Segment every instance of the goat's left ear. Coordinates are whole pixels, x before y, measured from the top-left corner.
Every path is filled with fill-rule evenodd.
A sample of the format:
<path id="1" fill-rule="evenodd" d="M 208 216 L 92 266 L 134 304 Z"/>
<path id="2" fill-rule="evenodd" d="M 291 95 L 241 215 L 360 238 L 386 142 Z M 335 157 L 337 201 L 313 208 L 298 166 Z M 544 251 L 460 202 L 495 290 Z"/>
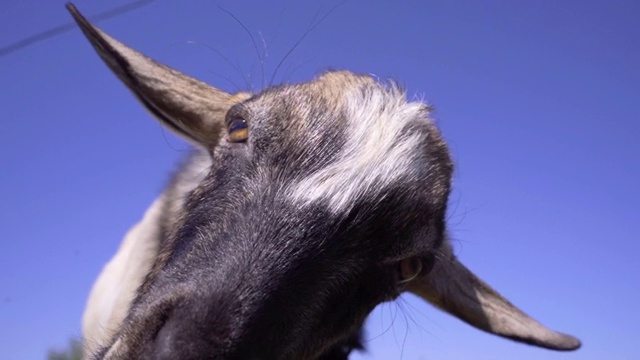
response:
<path id="1" fill-rule="evenodd" d="M 68 3 L 67 8 L 83 32 L 100 56 L 110 68 L 161 123 L 193 143 L 209 148 L 214 147 L 217 143 L 220 132 L 224 127 L 224 118 L 230 107 L 250 97 L 247 93 L 230 94 L 181 73 L 164 65 L 160 64 L 128 47 L 101 31 L 80 14 L 73 4 Z"/>
<path id="2" fill-rule="evenodd" d="M 437 260 L 429 273 L 418 277 L 408 284 L 408 290 L 419 296 L 444 311 L 457 317 L 475 327 L 484 331 L 520 342 L 555 350 L 562 350 L 566 351 L 578 349 L 581 345 L 580 341 L 575 337 L 554 331 L 549 329 L 527 315 L 512 304 L 458 261 L 453 252 L 450 244 L 446 240 L 441 249 Z"/>

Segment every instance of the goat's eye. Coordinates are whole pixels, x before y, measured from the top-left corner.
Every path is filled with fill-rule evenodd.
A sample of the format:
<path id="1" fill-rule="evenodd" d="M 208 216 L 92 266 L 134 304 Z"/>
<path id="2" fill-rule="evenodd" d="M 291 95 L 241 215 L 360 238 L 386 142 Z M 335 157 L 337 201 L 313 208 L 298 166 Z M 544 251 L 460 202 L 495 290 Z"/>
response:
<path id="1" fill-rule="evenodd" d="M 416 278 L 421 272 L 423 268 L 423 264 L 422 260 L 418 257 L 411 257 L 400 261 L 398 265 L 399 267 L 398 271 L 401 284 L 407 283 Z"/>
<path id="2" fill-rule="evenodd" d="M 228 122 L 228 140 L 231 142 L 242 142 L 247 140 L 248 136 L 248 125 L 245 119 L 241 118 L 235 118 Z"/>

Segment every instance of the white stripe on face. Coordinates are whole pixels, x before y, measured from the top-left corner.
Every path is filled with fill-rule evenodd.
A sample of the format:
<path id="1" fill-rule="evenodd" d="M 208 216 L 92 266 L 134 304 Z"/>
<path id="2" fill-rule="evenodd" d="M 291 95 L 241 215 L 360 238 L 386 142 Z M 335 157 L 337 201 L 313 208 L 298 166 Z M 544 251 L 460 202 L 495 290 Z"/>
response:
<path id="1" fill-rule="evenodd" d="M 421 133 L 401 133 L 409 123 L 417 120 L 428 121 L 426 105 L 421 103 L 407 103 L 404 93 L 395 86 L 386 87 L 377 83 L 371 83 L 342 90 L 345 98 L 342 102 L 347 120 L 345 128 L 346 144 L 339 151 L 337 159 L 326 167 L 295 184 L 290 189 L 294 201 L 306 204 L 317 201 L 328 201 L 330 209 L 335 213 L 348 210 L 357 201 L 364 197 L 377 195 L 383 188 L 406 175 L 410 175 L 411 164 L 420 153 Z"/>

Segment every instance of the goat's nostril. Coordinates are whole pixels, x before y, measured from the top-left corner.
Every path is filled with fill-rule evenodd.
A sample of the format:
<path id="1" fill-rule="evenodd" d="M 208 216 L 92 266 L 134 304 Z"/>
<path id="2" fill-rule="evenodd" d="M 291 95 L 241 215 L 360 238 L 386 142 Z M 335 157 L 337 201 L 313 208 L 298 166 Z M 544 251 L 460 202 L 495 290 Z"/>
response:
<path id="1" fill-rule="evenodd" d="M 170 359 L 175 356 L 176 336 L 176 328 L 175 321 L 169 318 L 165 318 L 163 324 L 161 324 L 156 334 L 154 341 L 154 358 L 163 359 Z"/>
<path id="2" fill-rule="evenodd" d="M 147 331 L 152 334 L 151 345 L 141 352 L 151 355 L 148 358 L 157 359 L 198 359 L 203 358 L 203 354 L 207 354 L 206 358 L 227 358 L 221 356 L 229 352 L 236 345 L 238 335 L 237 330 L 242 328 L 242 320 L 238 313 L 239 305 L 236 294 L 223 291 L 212 293 L 205 292 L 199 293 L 184 288 L 179 298 L 174 294 L 166 305 L 155 308 L 156 312 L 145 320 L 149 325 Z"/>

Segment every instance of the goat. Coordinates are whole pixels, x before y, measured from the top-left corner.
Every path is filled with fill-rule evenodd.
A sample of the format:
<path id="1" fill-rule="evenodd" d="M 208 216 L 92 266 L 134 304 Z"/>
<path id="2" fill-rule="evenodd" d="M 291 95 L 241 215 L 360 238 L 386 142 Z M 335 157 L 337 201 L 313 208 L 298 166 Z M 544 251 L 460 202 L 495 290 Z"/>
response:
<path id="1" fill-rule="evenodd" d="M 575 337 L 552 331 L 526 315 L 466 268 L 455 256 L 447 236 L 445 218 L 453 167 L 447 146 L 429 114 L 429 107 L 419 102 L 409 102 L 399 86 L 347 71 L 329 71 L 306 83 L 274 86 L 257 93 L 226 93 L 158 63 L 115 40 L 87 21 L 71 3 L 66 6 L 101 58 L 161 123 L 193 144 L 196 149 L 141 220 L 128 234 L 92 289 L 83 318 L 84 356 L 97 359 L 347 359 L 352 350 L 362 348 L 360 333 L 366 317 L 377 304 L 395 299 L 406 290 L 481 330 L 513 340 L 555 350 L 576 350 L 581 344 Z"/>

